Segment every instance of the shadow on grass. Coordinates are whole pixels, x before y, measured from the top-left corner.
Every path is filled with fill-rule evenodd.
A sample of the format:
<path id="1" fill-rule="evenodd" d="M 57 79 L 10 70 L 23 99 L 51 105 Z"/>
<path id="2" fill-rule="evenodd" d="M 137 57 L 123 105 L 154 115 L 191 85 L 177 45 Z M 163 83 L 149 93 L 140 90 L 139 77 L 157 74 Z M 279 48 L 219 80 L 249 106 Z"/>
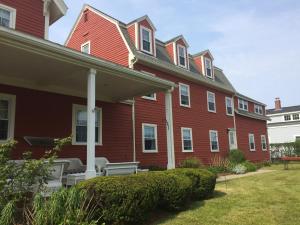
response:
<path id="1" fill-rule="evenodd" d="M 201 201 L 191 202 L 187 207 L 180 211 L 176 212 L 170 212 L 159 210 L 156 211 L 151 214 L 149 218 L 151 218 L 143 225 L 157 225 L 162 224 L 168 221 L 169 220 L 176 218 L 179 213 L 186 211 L 192 211 L 204 206 L 206 201 L 207 200 L 218 198 L 221 198 L 227 195 L 225 194 L 227 193 L 219 191 L 215 191 L 212 197 L 205 200 Z"/>

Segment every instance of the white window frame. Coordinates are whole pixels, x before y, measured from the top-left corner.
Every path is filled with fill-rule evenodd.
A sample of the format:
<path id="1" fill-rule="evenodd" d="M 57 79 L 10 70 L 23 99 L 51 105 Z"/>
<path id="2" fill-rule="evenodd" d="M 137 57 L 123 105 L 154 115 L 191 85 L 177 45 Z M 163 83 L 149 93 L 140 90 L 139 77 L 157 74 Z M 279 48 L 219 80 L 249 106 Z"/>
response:
<path id="1" fill-rule="evenodd" d="M 230 150 L 237 149 L 238 148 L 237 143 L 237 141 L 236 130 L 229 130 L 228 133 L 229 147 Z M 233 147 L 232 148 L 231 143 L 230 134 L 233 133 L 234 141 L 235 143 Z"/>
<path id="2" fill-rule="evenodd" d="M 187 68 L 187 50 L 185 46 L 178 44 L 177 45 L 177 58 L 178 66 L 185 68 Z M 183 66 L 180 62 L 180 57 L 179 50 L 181 47 L 184 51 L 185 66 L 184 64 Z"/>
<path id="3" fill-rule="evenodd" d="M 10 19 L 9 28 L 15 29 L 16 25 L 16 9 L 0 3 L 0 8 L 4 10 L 10 11 Z"/>
<path id="4" fill-rule="evenodd" d="M 158 153 L 158 141 L 157 128 L 157 124 L 143 123 L 142 124 L 142 145 L 143 153 Z M 144 131 L 144 127 L 146 126 L 153 127 L 155 132 L 155 141 L 156 139 L 155 146 L 156 144 L 155 149 L 156 150 L 145 150 L 145 144 Z"/>
<path id="5" fill-rule="evenodd" d="M 255 138 L 255 137 L 253 133 L 249 133 L 248 136 L 249 146 L 249 150 L 252 151 L 256 151 Z M 253 137 L 253 141 L 254 147 L 252 150 L 251 145 L 251 137 Z"/>
<path id="6" fill-rule="evenodd" d="M 211 152 L 219 152 L 220 151 L 219 148 L 220 150 L 219 141 L 218 137 L 219 139 L 218 132 L 217 130 L 211 130 L 210 129 L 209 134 L 210 148 Z M 214 150 L 212 148 L 212 134 L 215 133 L 217 137 L 218 149 Z"/>
<path id="7" fill-rule="evenodd" d="M 182 148 L 182 152 L 193 152 L 193 140 L 192 128 L 182 127 L 181 128 L 181 136 Z M 190 138 L 191 142 L 191 147 L 192 149 L 190 150 L 185 150 L 184 147 L 184 141 L 183 132 L 184 130 L 188 130 L 190 131 L 190 135 L 191 139 Z"/>
<path id="8" fill-rule="evenodd" d="M 141 51 L 145 52 L 149 54 L 153 55 L 153 37 L 152 30 L 144 26 L 140 25 L 140 41 Z M 147 31 L 148 33 L 149 31 L 150 41 L 150 51 L 147 50 L 142 47 L 144 47 L 143 44 L 143 30 Z"/>
<path id="9" fill-rule="evenodd" d="M 263 115 L 263 107 L 260 105 L 254 104 L 254 112 L 259 115 Z M 261 113 L 259 112 L 261 109 Z"/>
<path id="10" fill-rule="evenodd" d="M 262 151 L 267 151 L 267 144 L 266 135 L 261 135 L 261 145 Z M 266 148 L 263 148 L 263 138 L 265 143 Z"/>
<path id="11" fill-rule="evenodd" d="M 143 99 L 155 101 L 157 100 L 157 96 L 156 93 L 153 93 L 153 97 L 146 96 L 142 96 Z"/>
<path id="12" fill-rule="evenodd" d="M 207 108 L 209 112 L 217 113 L 216 112 L 216 98 L 215 93 L 208 91 L 207 92 Z M 214 110 L 209 109 L 209 95 L 213 95 L 214 99 L 214 103 L 213 101 L 214 105 Z"/>
<path id="13" fill-rule="evenodd" d="M 238 102 L 238 109 L 245 111 L 248 111 L 249 109 L 248 101 L 247 101 L 243 99 L 240 99 L 239 97 Z M 240 103 L 243 104 L 243 108 L 240 107 Z M 247 109 L 245 109 L 245 106 L 247 106 Z"/>
<path id="14" fill-rule="evenodd" d="M 212 60 L 210 58 L 204 57 L 204 62 L 205 76 L 212 79 L 214 78 L 213 68 L 212 64 Z M 207 73 L 206 61 L 209 61 L 211 71 L 211 75 L 210 77 Z"/>
<path id="15" fill-rule="evenodd" d="M 0 143 L 4 143 L 10 140 L 14 139 L 15 120 L 16 102 L 16 97 L 15 95 L 0 93 L 0 100 L 5 100 L 9 102 L 8 115 L 8 132 L 7 139 L 5 140 L 0 140 Z"/>
<path id="16" fill-rule="evenodd" d="M 234 101 L 232 97 L 225 97 L 225 103 L 226 111 L 226 115 L 231 116 L 235 115 L 234 114 Z M 227 100 L 230 100 L 231 104 L 232 111 L 231 115 L 229 112 L 228 114 L 227 106 L 228 108 Z"/>
<path id="17" fill-rule="evenodd" d="M 85 54 L 90 54 L 91 52 L 91 42 L 89 41 L 86 42 L 81 45 L 81 52 Z M 88 53 L 84 53 L 83 50 L 84 46 L 86 46 L 87 44 L 89 48 L 88 49 Z"/>
<path id="18" fill-rule="evenodd" d="M 190 86 L 186 84 L 180 83 L 179 84 L 179 94 L 180 106 L 185 107 L 186 107 L 190 108 L 191 106 L 190 90 Z M 189 103 L 188 105 L 182 104 L 181 97 L 181 87 L 183 86 L 187 87 L 188 91 L 188 97 Z"/>
<path id="19" fill-rule="evenodd" d="M 72 109 L 72 145 L 82 145 L 86 146 L 88 144 L 85 142 L 77 142 L 76 139 L 76 112 L 79 110 L 87 110 L 87 106 L 83 105 L 75 104 L 73 104 Z M 100 118 L 98 118 L 98 119 L 100 123 L 99 134 L 98 139 L 99 141 L 94 143 L 96 144 L 94 145 L 101 146 L 102 146 L 103 142 L 102 143 L 103 131 L 103 121 L 102 108 L 96 107 L 97 108 L 95 109 L 100 111 Z"/>

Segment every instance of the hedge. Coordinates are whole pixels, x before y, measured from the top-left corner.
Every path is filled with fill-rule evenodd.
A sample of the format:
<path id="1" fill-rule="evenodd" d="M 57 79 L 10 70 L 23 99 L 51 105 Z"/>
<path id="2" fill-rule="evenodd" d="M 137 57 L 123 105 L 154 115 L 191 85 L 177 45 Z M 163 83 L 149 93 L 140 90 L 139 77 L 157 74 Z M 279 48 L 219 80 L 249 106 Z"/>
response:
<path id="1" fill-rule="evenodd" d="M 146 220 L 149 213 L 158 208 L 162 210 L 175 211 L 183 209 L 189 201 L 202 199 L 211 196 L 215 187 L 216 177 L 212 173 L 202 169 L 173 169 L 175 170 L 143 173 L 135 175 L 125 176 L 99 177 L 81 182 L 76 186 L 80 189 L 87 190 L 88 196 L 93 196 L 93 200 L 96 207 L 95 215 L 100 218 L 100 222 L 104 222 L 107 224 L 140 224 Z"/>

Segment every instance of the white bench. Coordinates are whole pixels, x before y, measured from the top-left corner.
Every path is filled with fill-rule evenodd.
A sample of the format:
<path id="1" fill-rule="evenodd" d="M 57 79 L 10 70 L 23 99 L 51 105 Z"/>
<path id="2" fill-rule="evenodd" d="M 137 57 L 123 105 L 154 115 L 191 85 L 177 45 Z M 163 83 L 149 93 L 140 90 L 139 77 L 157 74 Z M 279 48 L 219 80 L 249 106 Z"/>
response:
<path id="1" fill-rule="evenodd" d="M 95 163 L 97 169 L 97 173 L 100 175 L 110 176 L 113 175 L 124 175 L 133 174 L 137 173 L 138 167 L 139 162 L 127 162 L 115 163 L 111 163 L 104 157 L 96 157 L 95 162 Z"/>

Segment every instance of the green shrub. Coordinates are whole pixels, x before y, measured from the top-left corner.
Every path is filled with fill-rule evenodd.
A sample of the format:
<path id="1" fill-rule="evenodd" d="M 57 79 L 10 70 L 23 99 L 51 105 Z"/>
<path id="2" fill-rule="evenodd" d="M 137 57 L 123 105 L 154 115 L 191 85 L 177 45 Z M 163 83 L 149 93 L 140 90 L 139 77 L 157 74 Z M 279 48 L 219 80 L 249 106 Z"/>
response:
<path id="1" fill-rule="evenodd" d="M 228 157 L 229 161 L 235 164 L 239 164 L 245 162 L 243 161 L 247 161 L 246 160 L 244 153 L 241 150 L 237 149 L 233 149 L 235 150 L 231 150 L 229 153 L 229 156 Z"/>
<path id="2" fill-rule="evenodd" d="M 158 173 L 147 174 L 152 179 L 154 178 L 156 185 L 159 186 L 159 199 L 158 206 L 163 209 L 171 211 L 176 211 L 182 209 L 186 204 L 190 198 L 192 193 L 192 180 L 188 177 L 183 174 L 177 174 L 165 172 L 163 173 L 156 172 Z M 147 176 L 145 173 L 145 177 L 147 180 Z"/>
<path id="3" fill-rule="evenodd" d="M 77 186 L 81 189 L 87 190 L 90 195 L 94 197 L 94 203 L 96 206 L 96 210 L 95 214 L 100 217 L 102 221 L 108 224 L 136 223 L 142 221 L 143 221 L 147 218 L 147 214 L 157 206 L 159 198 L 159 186 L 151 179 L 145 179 L 146 177 L 141 174 L 136 176 L 125 176 L 99 177 L 82 182 Z"/>
<path id="4" fill-rule="evenodd" d="M 215 187 L 216 177 L 214 174 L 202 169 L 175 169 L 168 171 L 151 172 L 128 176 L 99 177 L 79 183 L 77 188 L 87 190 L 90 196 L 93 196 L 96 207 L 95 213 L 101 222 L 109 224 L 140 224 L 147 219 L 148 214 L 158 207 L 164 210 L 179 210 L 183 208 L 189 200 L 202 199 L 211 196 Z"/>
<path id="5" fill-rule="evenodd" d="M 246 167 L 246 172 L 253 172 L 257 170 L 257 168 L 255 164 L 249 161 L 246 161 L 241 164 Z"/>
<path id="6" fill-rule="evenodd" d="M 187 169 L 180 169 L 170 170 L 169 172 L 171 173 L 182 174 L 190 178 L 192 181 L 193 188 L 192 189 L 192 198 L 198 200 L 205 199 L 212 196 L 213 194 L 216 182 L 216 175 L 212 173 L 207 170 L 201 169 L 191 169 L 185 168 Z"/>
<path id="7" fill-rule="evenodd" d="M 247 168 L 242 164 L 237 164 L 232 168 L 232 172 L 235 174 L 243 174 L 247 172 Z"/>
<path id="8" fill-rule="evenodd" d="M 191 157 L 187 158 L 181 162 L 179 167 L 184 168 L 203 168 L 203 166 L 201 162 L 198 158 L 194 157 Z"/>

